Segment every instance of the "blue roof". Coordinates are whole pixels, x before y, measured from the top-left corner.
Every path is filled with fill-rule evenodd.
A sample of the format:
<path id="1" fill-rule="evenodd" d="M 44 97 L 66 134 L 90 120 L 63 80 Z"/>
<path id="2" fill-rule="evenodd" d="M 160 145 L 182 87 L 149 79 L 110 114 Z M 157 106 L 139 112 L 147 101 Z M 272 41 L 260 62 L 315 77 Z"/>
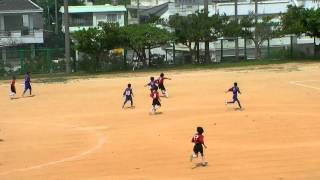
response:
<path id="1" fill-rule="evenodd" d="M 127 11 L 125 7 L 125 6 L 120 5 L 116 6 L 111 5 L 107 4 L 105 5 L 98 5 L 80 6 L 69 6 L 69 13 L 91 13 L 108 12 L 123 12 Z M 64 9 L 62 6 L 60 9 L 61 14 L 62 13 L 64 13 Z"/>

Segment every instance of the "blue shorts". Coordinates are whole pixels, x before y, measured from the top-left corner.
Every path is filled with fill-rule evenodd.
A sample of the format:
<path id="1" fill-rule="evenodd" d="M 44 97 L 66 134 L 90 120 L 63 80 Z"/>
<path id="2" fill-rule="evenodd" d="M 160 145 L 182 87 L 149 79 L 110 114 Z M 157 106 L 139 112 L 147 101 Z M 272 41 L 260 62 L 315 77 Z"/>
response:
<path id="1" fill-rule="evenodd" d="M 132 96 L 126 96 L 126 100 L 124 101 L 132 101 Z"/>
<path id="2" fill-rule="evenodd" d="M 25 84 L 25 90 L 31 89 L 29 90 L 33 89 L 31 88 L 31 84 Z"/>
<path id="3" fill-rule="evenodd" d="M 233 96 L 233 100 L 236 101 L 238 101 L 238 97 L 237 96 Z"/>

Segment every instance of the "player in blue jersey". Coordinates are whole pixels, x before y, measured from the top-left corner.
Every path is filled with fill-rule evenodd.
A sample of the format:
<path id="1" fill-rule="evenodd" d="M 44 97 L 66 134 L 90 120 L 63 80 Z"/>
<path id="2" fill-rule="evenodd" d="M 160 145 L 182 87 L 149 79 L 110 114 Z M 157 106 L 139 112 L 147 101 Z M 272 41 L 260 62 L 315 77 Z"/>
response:
<path id="1" fill-rule="evenodd" d="M 145 85 L 145 87 L 148 86 L 150 86 L 150 92 L 152 93 L 154 89 L 158 89 L 158 85 L 156 79 L 155 81 L 154 77 L 150 77 L 150 82 L 149 83 Z"/>
<path id="2" fill-rule="evenodd" d="M 131 108 L 134 107 L 133 104 L 133 97 L 132 99 L 133 95 L 133 93 L 130 82 L 127 87 L 123 93 L 123 95 L 125 98 L 125 100 L 122 107 L 123 109 L 125 105 L 129 100 L 131 103 Z"/>
<path id="3" fill-rule="evenodd" d="M 31 82 L 30 72 L 27 72 L 25 76 L 25 88 L 23 93 L 22 95 L 23 97 L 28 89 L 30 93 L 30 97 L 32 95 L 32 91 Z"/>
<path id="4" fill-rule="evenodd" d="M 235 82 L 233 87 L 226 91 L 225 93 L 232 92 L 233 94 L 233 101 L 226 102 L 226 104 L 234 104 L 236 101 L 238 104 L 240 109 L 242 109 L 241 103 L 240 102 L 238 98 L 238 93 L 241 94 L 240 90 L 238 86 L 237 82 Z"/>

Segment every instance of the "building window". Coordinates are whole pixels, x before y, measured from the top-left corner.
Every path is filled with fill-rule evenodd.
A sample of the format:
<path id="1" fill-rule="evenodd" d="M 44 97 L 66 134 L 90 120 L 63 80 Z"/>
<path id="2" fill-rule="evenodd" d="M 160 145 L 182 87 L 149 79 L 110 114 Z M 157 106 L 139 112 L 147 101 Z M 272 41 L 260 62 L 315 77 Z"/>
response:
<path id="1" fill-rule="evenodd" d="M 70 19 L 70 25 L 71 27 L 84 26 L 92 26 L 93 24 L 93 20 L 92 13 L 84 13 L 80 14 L 71 14 Z"/>
<path id="2" fill-rule="evenodd" d="M 7 15 L 9 16 L 4 16 L 4 21 L 5 31 L 21 31 L 23 28 L 23 19 L 21 15 Z"/>
<path id="3" fill-rule="evenodd" d="M 118 21 L 118 17 L 117 14 L 108 14 L 106 18 L 107 18 L 107 22 L 109 22 L 114 23 Z"/>

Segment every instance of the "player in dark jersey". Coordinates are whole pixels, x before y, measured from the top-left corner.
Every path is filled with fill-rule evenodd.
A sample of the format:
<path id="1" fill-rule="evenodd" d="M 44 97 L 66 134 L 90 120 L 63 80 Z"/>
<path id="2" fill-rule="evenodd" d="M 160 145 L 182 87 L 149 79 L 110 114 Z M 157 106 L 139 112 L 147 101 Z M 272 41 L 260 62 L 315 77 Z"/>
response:
<path id="1" fill-rule="evenodd" d="M 150 92 L 152 93 L 154 89 L 158 88 L 158 86 L 157 81 L 153 78 L 155 77 L 150 77 L 150 82 L 149 83 L 145 85 L 145 87 L 148 86 L 150 86 Z"/>
<path id="2" fill-rule="evenodd" d="M 160 101 L 161 101 L 159 96 L 158 87 L 154 88 L 156 89 L 153 89 L 151 94 L 150 95 L 153 100 L 152 102 L 152 106 L 151 113 L 155 114 L 153 113 L 155 113 L 157 109 L 161 107 L 161 105 Z"/>
<path id="3" fill-rule="evenodd" d="M 206 162 L 203 150 L 203 145 L 206 149 L 207 147 L 204 142 L 204 136 L 202 135 L 204 132 L 203 128 L 201 127 L 197 127 L 197 132 L 193 137 L 191 141 L 191 142 L 195 144 L 193 148 L 193 152 L 190 158 L 191 162 L 193 159 L 193 158 L 197 158 L 199 153 L 200 153 L 202 158 L 202 162 L 201 162 L 203 166 L 207 165 L 207 160 Z"/>
<path id="4" fill-rule="evenodd" d="M 171 78 L 164 77 L 164 73 L 161 73 L 159 79 L 158 77 L 157 81 L 159 88 L 164 96 L 168 97 L 169 96 L 168 92 L 167 92 L 165 87 L 164 84 L 164 80 L 166 79 L 171 80 Z"/>
<path id="5" fill-rule="evenodd" d="M 11 89 L 10 97 L 13 98 L 15 97 L 16 93 L 16 89 L 15 85 L 16 81 L 16 77 L 14 76 L 13 75 L 10 85 L 10 91 Z"/>
<path id="6" fill-rule="evenodd" d="M 125 100 L 122 107 L 123 109 L 125 105 L 129 100 L 131 103 L 131 107 L 135 107 L 133 105 L 133 97 L 132 99 L 133 95 L 133 93 L 130 82 L 127 87 L 123 93 L 123 95 L 125 98 Z"/>
<path id="7" fill-rule="evenodd" d="M 25 89 L 22 95 L 23 97 L 28 89 L 30 93 L 30 97 L 32 95 L 32 91 L 31 82 L 30 72 L 27 72 L 25 76 Z"/>
<path id="8" fill-rule="evenodd" d="M 240 90 L 238 86 L 237 82 L 235 82 L 233 87 L 226 91 L 225 93 L 232 92 L 233 94 L 233 101 L 226 102 L 226 104 L 232 104 L 236 102 L 238 103 L 240 109 L 242 108 L 241 104 L 238 98 L 238 93 L 241 94 Z"/>

